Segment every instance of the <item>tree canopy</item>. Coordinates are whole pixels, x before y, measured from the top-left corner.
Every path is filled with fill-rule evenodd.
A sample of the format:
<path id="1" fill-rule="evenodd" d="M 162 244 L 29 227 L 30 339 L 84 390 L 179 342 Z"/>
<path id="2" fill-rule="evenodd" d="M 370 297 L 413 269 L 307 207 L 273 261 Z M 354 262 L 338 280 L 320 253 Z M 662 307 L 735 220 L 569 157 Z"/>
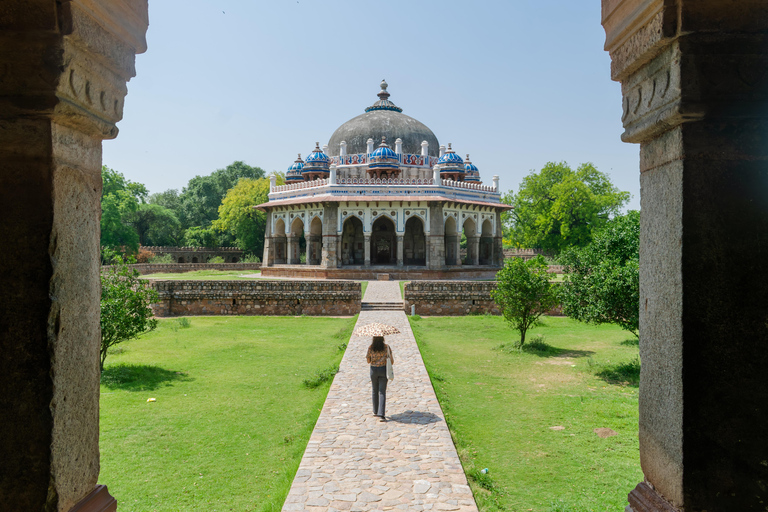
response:
<path id="1" fill-rule="evenodd" d="M 521 258 L 513 258 L 507 259 L 504 266 L 496 275 L 497 288 L 490 293 L 492 297 L 501 310 L 502 314 L 512 327 L 519 332 L 521 336 L 519 346 L 524 346 L 527 330 L 537 322 L 540 316 L 548 312 L 557 305 L 557 296 L 554 286 L 549 279 L 548 266 L 541 255 L 526 261 Z"/>
<path id="2" fill-rule="evenodd" d="M 209 227 L 213 221 L 218 218 L 218 210 L 224 197 L 230 189 L 236 185 L 239 179 L 243 178 L 256 179 L 262 178 L 266 175 L 263 170 L 257 167 L 252 167 L 240 161 L 236 161 L 223 169 L 219 169 L 207 176 L 196 176 L 190 180 L 179 197 L 179 209 L 178 214 L 183 227 L 187 228 L 192 226 Z"/>
<path id="3" fill-rule="evenodd" d="M 103 184 L 101 202 L 102 213 L 100 225 L 101 229 L 101 246 L 113 250 L 119 250 L 124 247 L 135 253 L 138 249 L 139 241 L 138 234 L 130 223 L 131 217 L 136 213 L 148 194 L 146 187 L 142 184 L 129 181 L 120 173 L 103 165 L 102 170 L 102 180 Z"/>
<path id="4" fill-rule="evenodd" d="M 629 192 L 621 191 L 614 186 L 607 175 L 599 171 L 590 163 L 581 164 L 574 172 L 565 162 L 557 163 L 549 162 L 540 172 L 532 172 L 524 178 L 517 195 L 511 191 L 502 198 L 504 202 L 515 207 L 503 218 L 508 234 L 508 243 L 518 247 L 536 248 L 557 253 L 570 246 L 583 247 L 591 241 L 593 232 L 606 224 L 611 217 L 617 214 L 630 198 Z"/>
<path id="5" fill-rule="evenodd" d="M 235 237 L 238 247 L 249 253 L 259 256 L 263 253 L 266 218 L 265 212 L 254 210 L 253 206 L 267 202 L 270 188 L 270 183 L 268 178 L 252 179 L 243 178 L 232 188 L 228 192 L 224 198 L 218 210 L 218 219 L 213 223 L 213 227 L 220 231 L 229 232 Z M 280 185 L 284 183 L 284 179 L 278 175 L 276 184 Z"/>
<path id="6" fill-rule="evenodd" d="M 574 319 L 595 324 L 610 323 L 618 325 L 637 336 L 639 327 L 639 247 L 640 213 L 636 211 L 629 211 L 625 215 L 614 218 L 604 227 L 595 233 L 590 244 L 582 248 L 572 248 L 565 250 L 558 259 L 565 266 L 566 276 L 562 285 L 561 297 L 564 313 Z"/>

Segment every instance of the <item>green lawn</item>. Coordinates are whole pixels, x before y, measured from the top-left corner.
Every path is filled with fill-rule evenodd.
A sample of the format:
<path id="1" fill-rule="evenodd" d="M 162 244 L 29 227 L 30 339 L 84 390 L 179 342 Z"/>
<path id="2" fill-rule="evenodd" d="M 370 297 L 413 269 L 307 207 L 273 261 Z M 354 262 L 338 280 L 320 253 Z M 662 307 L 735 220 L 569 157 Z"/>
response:
<path id="1" fill-rule="evenodd" d="M 253 317 L 196 317 L 189 319 L 161 319 L 157 330 L 138 339 L 121 344 L 107 359 L 101 387 L 100 437 L 101 467 L 99 483 L 107 484 L 121 511 L 194 511 L 198 510 L 277 511 L 281 508 L 329 388 L 329 380 L 310 390 L 301 383 L 338 364 L 357 318 Z"/>
<path id="2" fill-rule="evenodd" d="M 367 289 L 368 283 L 368 281 L 362 281 L 361 284 L 361 299 L 364 298 L 366 289 Z"/>
<path id="3" fill-rule="evenodd" d="M 209 270 L 200 270 L 181 273 L 163 273 L 147 274 L 140 277 L 146 279 L 165 279 L 188 280 L 245 280 L 258 279 L 251 277 L 244 277 L 251 275 L 260 273 L 260 270 L 243 270 L 231 271 Z"/>
<path id="4" fill-rule="evenodd" d="M 481 511 L 497 510 L 561 512 L 623 510 L 629 492 L 643 477 L 639 463 L 638 440 L 637 345 L 633 336 L 612 326 L 588 326 L 563 317 L 548 317 L 527 336 L 528 342 L 540 333 L 549 347 L 542 351 L 520 351 L 510 347 L 518 335 L 507 326 L 501 317 L 469 316 L 420 318 L 409 318 Z M 598 428 L 611 428 L 616 436 L 601 438 L 593 430 Z M 489 468 L 487 475 L 478 471 Z"/>

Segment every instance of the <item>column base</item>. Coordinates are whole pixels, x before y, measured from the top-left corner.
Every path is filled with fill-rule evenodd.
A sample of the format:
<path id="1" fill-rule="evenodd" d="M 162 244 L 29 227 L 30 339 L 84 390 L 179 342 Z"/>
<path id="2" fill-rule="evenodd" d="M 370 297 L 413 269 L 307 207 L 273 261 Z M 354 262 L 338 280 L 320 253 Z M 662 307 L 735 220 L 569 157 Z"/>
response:
<path id="1" fill-rule="evenodd" d="M 629 493 L 628 498 L 629 505 L 625 508 L 625 512 L 680 512 L 678 508 L 669 503 L 646 482 L 641 482 Z"/>
<path id="2" fill-rule="evenodd" d="M 116 512 L 117 508 L 117 500 L 109 494 L 108 490 L 106 485 L 97 485 L 95 489 L 88 495 L 76 504 L 69 512 Z"/>

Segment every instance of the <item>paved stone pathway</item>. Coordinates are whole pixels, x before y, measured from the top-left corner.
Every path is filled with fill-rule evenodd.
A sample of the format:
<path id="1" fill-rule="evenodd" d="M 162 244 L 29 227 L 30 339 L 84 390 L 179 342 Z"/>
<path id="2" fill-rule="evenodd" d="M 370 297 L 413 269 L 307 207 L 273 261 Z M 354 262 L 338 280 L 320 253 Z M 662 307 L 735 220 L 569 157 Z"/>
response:
<path id="1" fill-rule="evenodd" d="M 372 311 L 360 313 L 357 326 L 378 322 L 396 326 L 402 334 L 387 336 L 387 343 L 393 348 L 395 379 L 389 383 L 387 394 L 387 422 L 381 422 L 372 414 L 370 377 L 365 355 L 371 339 L 352 336 L 304 455 L 282 511 L 318 511 L 421 510 L 477 512 L 477 508 L 405 314 L 394 311 Z M 368 302 L 401 300 L 398 282 L 370 281 L 364 298 Z"/>

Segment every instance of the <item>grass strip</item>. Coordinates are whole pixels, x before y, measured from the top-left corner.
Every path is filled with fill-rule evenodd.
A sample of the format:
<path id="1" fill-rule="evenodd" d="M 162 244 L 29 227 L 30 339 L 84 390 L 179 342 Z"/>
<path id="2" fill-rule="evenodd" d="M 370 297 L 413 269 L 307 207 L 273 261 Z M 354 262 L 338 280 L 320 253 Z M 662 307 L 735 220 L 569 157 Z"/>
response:
<path id="1" fill-rule="evenodd" d="M 301 383 L 327 368 L 337 368 L 343 354 L 341 347 L 348 340 L 357 318 L 277 317 L 194 317 L 188 324 L 181 319 L 161 319 L 157 330 L 136 340 L 120 344 L 121 351 L 109 355 L 102 379 L 100 419 L 101 472 L 99 482 L 107 485 L 123 511 L 230 510 L 267 512 L 280 511 L 330 386 L 327 380 L 310 390 Z"/>
<path id="2" fill-rule="evenodd" d="M 637 345 L 624 343 L 630 335 L 613 326 L 588 326 L 563 317 L 545 317 L 542 324 L 529 332 L 532 343 L 521 349 L 513 348 L 520 336 L 510 329 L 501 317 L 481 316 L 420 318 L 409 317 L 423 357 L 477 502 L 481 511 L 623 511 L 629 491 L 643 478 L 639 463 L 637 389 L 628 379 L 622 380 L 602 371 L 608 368 L 634 366 L 638 352 Z"/>

